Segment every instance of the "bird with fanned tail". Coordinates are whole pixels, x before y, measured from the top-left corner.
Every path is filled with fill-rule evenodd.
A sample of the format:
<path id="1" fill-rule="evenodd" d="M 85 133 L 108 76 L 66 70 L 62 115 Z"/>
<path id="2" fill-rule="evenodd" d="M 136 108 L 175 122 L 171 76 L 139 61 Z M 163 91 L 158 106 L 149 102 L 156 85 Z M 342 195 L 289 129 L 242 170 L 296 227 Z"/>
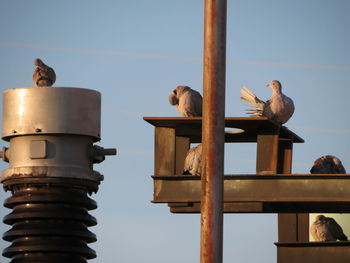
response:
<path id="1" fill-rule="evenodd" d="M 272 89 L 272 94 L 271 99 L 265 102 L 261 100 L 249 89 L 245 87 L 241 88 L 240 92 L 242 100 L 250 104 L 249 106 L 253 108 L 247 110 L 248 114 L 252 117 L 267 117 L 271 119 L 280 124 L 284 124 L 290 119 L 293 114 L 295 109 L 294 104 L 292 99 L 282 93 L 282 86 L 280 82 L 276 80 L 272 80 L 266 85 Z"/>

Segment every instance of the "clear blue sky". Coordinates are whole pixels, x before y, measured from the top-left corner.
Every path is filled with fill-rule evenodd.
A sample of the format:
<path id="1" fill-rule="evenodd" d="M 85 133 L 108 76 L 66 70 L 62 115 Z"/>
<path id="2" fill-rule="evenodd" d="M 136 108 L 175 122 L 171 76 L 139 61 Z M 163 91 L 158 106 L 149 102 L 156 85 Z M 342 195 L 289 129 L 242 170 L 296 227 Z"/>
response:
<path id="1" fill-rule="evenodd" d="M 118 156 L 109 158 L 94 168 L 106 176 L 98 193 L 92 197 L 99 203 L 98 209 L 91 212 L 98 219 L 99 225 L 90 229 L 98 235 L 98 242 L 90 245 L 97 251 L 98 258 L 89 262 L 110 263 L 119 262 L 188 263 L 199 262 L 199 215 L 178 215 L 170 214 L 166 205 L 151 204 L 152 192 L 154 128 L 142 120 L 142 116 L 178 116 L 176 109 L 168 104 L 168 93 L 178 85 L 183 84 L 202 92 L 203 12 L 203 0 L 170 0 L 60 1 L 0 0 L 0 91 L 17 87 L 32 86 L 33 59 L 39 57 L 56 70 L 57 78 L 56 86 L 80 87 L 99 90 L 102 94 L 102 146 L 118 148 Z M 272 79 L 281 80 L 286 95 L 293 97 L 296 107 L 295 114 L 286 126 L 305 139 L 305 144 L 295 145 L 293 169 L 294 173 L 307 173 L 316 157 L 332 153 L 340 158 L 350 172 L 350 122 L 349 118 L 350 78 L 350 15 L 350 0 L 228 0 L 226 106 L 226 116 L 245 116 L 243 104 L 239 98 L 239 88 L 244 85 L 250 88 L 262 99 L 268 99 L 272 91 L 264 86 Z M 255 262 L 268 263 L 276 261 L 276 250 L 273 242 L 277 241 L 276 215 L 226 215 L 224 219 L 224 262 L 235 262 L 246 263 Z M 255 173 L 255 144 L 236 144 L 226 146 L 225 159 L 225 173 Z M 11 211 L 0 207 L 0 217 Z M 10 228 L 6 225 L 0 224 L 1 234 Z M 0 248 L 8 247 L 8 242 L 0 241 Z M 9 195 L 0 190 L 0 200 Z M 2 163 L 0 169 L 6 169 L 6 163 Z M 0 262 L 9 262 L 4 257 Z"/>

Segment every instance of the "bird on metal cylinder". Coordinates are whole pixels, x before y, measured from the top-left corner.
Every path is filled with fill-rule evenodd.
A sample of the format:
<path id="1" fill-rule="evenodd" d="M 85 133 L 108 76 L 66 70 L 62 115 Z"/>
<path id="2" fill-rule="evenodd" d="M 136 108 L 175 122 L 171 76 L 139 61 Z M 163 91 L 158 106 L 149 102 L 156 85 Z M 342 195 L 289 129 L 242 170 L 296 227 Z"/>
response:
<path id="1" fill-rule="evenodd" d="M 202 144 L 200 144 L 196 146 L 189 149 L 186 155 L 184 165 L 184 170 L 183 175 L 187 174 L 200 176 L 201 175 L 202 157 Z"/>
<path id="2" fill-rule="evenodd" d="M 249 106 L 253 108 L 247 110 L 248 114 L 252 117 L 267 117 L 271 119 L 280 124 L 284 124 L 290 119 L 293 114 L 295 109 L 294 104 L 292 99 L 282 93 L 282 87 L 281 83 L 277 80 L 272 80 L 266 85 L 272 89 L 272 94 L 271 99 L 265 102 L 261 100 L 249 89 L 243 86 L 240 91 L 241 97 L 242 100 L 250 104 Z"/>
<path id="3" fill-rule="evenodd" d="M 54 70 L 50 67 L 45 64 L 44 64 L 42 60 L 38 58 L 37 57 L 34 61 L 34 66 L 35 64 L 36 68 L 33 74 L 33 81 L 35 86 L 38 87 L 48 87 L 53 85 L 56 80 L 56 75 Z"/>
<path id="4" fill-rule="evenodd" d="M 180 114 L 185 117 L 198 117 L 202 116 L 202 97 L 200 93 L 194 90 L 187 86 L 178 86 L 170 93 L 169 98 L 169 103 L 172 105 L 176 106 L 177 109 Z"/>
<path id="5" fill-rule="evenodd" d="M 339 158 L 336 157 L 332 155 L 326 155 L 320 157 L 315 160 L 313 165 L 310 171 L 311 174 L 344 174 L 347 172 L 346 171 Z"/>
<path id="6" fill-rule="evenodd" d="M 337 223 L 335 219 L 331 217 L 327 217 L 323 215 L 318 215 L 312 225 L 311 224 L 310 232 L 315 241 L 327 242 L 328 241 L 338 241 L 336 240 L 344 241 L 348 241 L 348 239 L 340 225 Z"/>

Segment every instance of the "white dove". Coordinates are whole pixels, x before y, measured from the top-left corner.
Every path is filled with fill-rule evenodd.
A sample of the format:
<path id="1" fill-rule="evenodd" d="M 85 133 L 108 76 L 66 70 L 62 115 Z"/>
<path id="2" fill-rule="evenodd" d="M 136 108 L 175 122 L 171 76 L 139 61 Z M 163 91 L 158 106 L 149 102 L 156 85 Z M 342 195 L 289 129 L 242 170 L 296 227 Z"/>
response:
<path id="1" fill-rule="evenodd" d="M 33 81 L 35 86 L 37 87 L 41 87 L 52 86 L 56 80 L 56 75 L 53 69 L 45 64 L 43 63 L 41 59 L 38 58 L 34 60 L 34 64 L 36 67 L 36 68 L 33 74 Z"/>
<path id="2" fill-rule="evenodd" d="M 345 174 L 346 172 L 344 166 L 343 166 L 341 161 L 337 157 L 330 155 L 325 155 L 327 156 L 322 156 L 315 160 L 313 166 L 310 171 L 311 174 Z"/>
<path id="3" fill-rule="evenodd" d="M 252 109 L 247 110 L 249 115 L 253 117 L 267 117 L 281 124 L 285 123 L 290 119 L 294 112 L 295 107 L 294 106 L 293 100 L 282 93 L 282 87 L 280 82 L 276 80 L 273 80 L 266 85 L 272 89 L 272 94 L 271 99 L 265 102 L 256 97 L 257 96 L 246 87 L 241 88 L 240 92 L 242 100 L 252 105 Z"/>
<path id="4" fill-rule="evenodd" d="M 323 215 L 318 215 L 313 223 L 310 228 L 310 232 L 315 241 L 320 241 L 324 242 L 331 241 L 338 241 L 336 240 L 344 241 L 348 241 L 347 237 L 344 233 L 340 225 L 334 219 L 330 217 L 326 217 Z"/>
<path id="5" fill-rule="evenodd" d="M 202 116 L 202 97 L 200 93 L 194 90 L 187 86 L 178 86 L 170 93 L 169 97 L 169 101 L 171 105 L 175 105 L 178 111 L 182 116 L 187 117 L 197 117 Z"/>
<path id="6" fill-rule="evenodd" d="M 187 152 L 184 164 L 184 170 L 183 174 L 188 174 L 201 176 L 202 156 L 202 144 L 200 144 L 188 150 L 188 152 Z"/>

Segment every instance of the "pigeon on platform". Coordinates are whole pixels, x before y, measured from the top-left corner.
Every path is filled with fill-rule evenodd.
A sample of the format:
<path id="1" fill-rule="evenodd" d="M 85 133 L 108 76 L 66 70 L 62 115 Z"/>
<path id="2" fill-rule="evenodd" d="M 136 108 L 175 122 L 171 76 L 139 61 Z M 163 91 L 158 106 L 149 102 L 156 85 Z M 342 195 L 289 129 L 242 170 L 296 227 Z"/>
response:
<path id="1" fill-rule="evenodd" d="M 201 175 L 202 157 L 202 144 L 200 144 L 188 150 L 188 152 L 187 152 L 184 164 L 184 170 L 183 175 L 188 174 L 200 176 Z"/>
<path id="2" fill-rule="evenodd" d="M 267 117 L 275 121 L 280 124 L 284 124 L 290 119 L 294 112 L 295 107 L 294 106 L 293 100 L 282 93 L 282 87 L 280 82 L 276 80 L 273 80 L 266 85 L 272 89 L 272 94 L 271 99 L 265 102 L 259 99 L 252 91 L 245 87 L 241 88 L 240 92 L 242 100 L 252 105 L 248 105 L 253 108 L 247 110 L 248 114 L 252 117 Z"/>
<path id="3" fill-rule="evenodd" d="M 36 68 L 33 74 L 33 81 L 35 86 L 38 87 L 43 87 L 52 86 L 56 80 L 56 75 L 53 69 L 45 64 L 43 63 L 41 59 L 38 58 L 34 60 L 34 64 L 36 67 Z"/>
<path id="4" fill-rule="evenodd" d="M 338 241 L 336 240 L 344 241 L 348 241 L 347 237 L 344 233 L 341 227 L 334 219 L 330 217 L 326 217 L 323 215 L 318 215 L 312 225 L 311 224 L 310 232 L 315 241 L 320 241 L 324 242 L 331 241 Z"/>
<path id="5" fill-rule="evenodd" d="M 202 97 L 200 93 L 194 90 L 187 86 L 179 86 L 173 90 L 170 94 L 169 97 L 169 101 L 171 105 L 175 105 L 178 111 L 182 116 L 187 117 L 198 117 L 202 116 Z"/>
<path id="6" fill-rule="evenodd" d="M 315 160 L 313 166 L 310 171 L 311 174 L 345 174 L 346 172 L 344 166 L 343 166 L 341 161 L 336 157 L 331 155 L 327 155 L 319 158 Z"/>

